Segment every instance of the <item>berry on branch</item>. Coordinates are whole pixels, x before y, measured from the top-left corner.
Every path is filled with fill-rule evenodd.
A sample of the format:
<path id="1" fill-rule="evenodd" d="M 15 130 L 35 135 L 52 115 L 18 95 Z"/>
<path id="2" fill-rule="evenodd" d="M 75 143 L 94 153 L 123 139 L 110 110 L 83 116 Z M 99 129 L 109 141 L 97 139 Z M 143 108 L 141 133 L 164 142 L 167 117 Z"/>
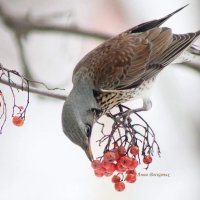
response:
<path id="1" fill-rule="evenodd" d="M 22 127 L 24 123 L 24 119 L 21 118 L 17 116 L 13 116 L 12 121 L 14 125 L 20 127 L 21 125 Z"/>
<path id="2" fill-rule="evenodd" d="M 118 175 L 114 175 L 112 178 L 112 182 L 115 183 L 122 181 L 121 180 L 121 179 Z"/>
<path id="3" fill-rule="evenodd" d="M 124 190 L 125 189 L 125 185 L 124 182 L 119 182 L 115 183 L 114 187 L 115 185 L 115 190 L 119 191 L 120 192 Z"/>
<path id="4" fill-rule="evenodd" d="M 127 174 L 126 179 L 127 182 L 130 183 L 134 183 L 136 180 L 136 175 L 134 174 Z"/>
<path id="5" fill-rule="evenodd" d="M 95 170 L 101 168 L 101 162 L 98 160 L 93 160 L 91 163 L 92 168 Z"/>
<path id="6" fill-rule="evenodd" d="M 139 148 L 136 146 L 131 146 L 130 151 L 131 154 L 135 156 L 139 154 Z"/>
<path id="7" fill-rule="evenodd" d="M 153 151 L 155 147 L 153 146 L 157 146 L 158 153 L 159 155 L 160 151 L 157 141 L 155 139 L 155 134 L 151 128 L 143 118 L 136 113 L 135 114 L 142 121 L 141 126 L 139 123 L 135 124 L 132 123 L 132 120 L 129 115 L 124 115 L 131 110 L 124 106 L 120 105 L 120 112 L 114 115 L 109 115 L 114 121 L 110 134 L 104 134 L 102 127 L 103 137 L 97 141 L 100 147 L 104 143 L 103 155 L 92 161 L 91 165 L 94 170 L 95 175 L 98 177 L 107 177 L 112 176 L 111 180 L 114 184 L 115 190 L 118 191 L 123 191 L 125 188 L 125 183 L 135 183 L 137 179 L 136 169 L 141 162 L 140 156 L 143 156 L 143 163 L 148 164 L 152 163 L 152 158 L 150 155 Z M 145 132 L 139 131 L 135 128 L 139 128 Z"/>
<path id="8" fill-rule="evenodd" d="M 145 155 L 143 159 L 143 162 L 146 164 L 150 164 L 152 162 L 152 158 L 151 155 Z"/>

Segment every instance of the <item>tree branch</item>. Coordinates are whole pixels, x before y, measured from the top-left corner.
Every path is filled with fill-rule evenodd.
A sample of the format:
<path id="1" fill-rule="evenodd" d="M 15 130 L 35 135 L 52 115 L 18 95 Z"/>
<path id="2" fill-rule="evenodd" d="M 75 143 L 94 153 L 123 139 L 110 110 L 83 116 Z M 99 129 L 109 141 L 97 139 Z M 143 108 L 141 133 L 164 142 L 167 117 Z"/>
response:
<path id="1" fill-rule="evenodd" d="M 90 37 L 97 39 L 105 40 L 111 37 L 110 35 L 91 31 L 84 30 L 74 26 L 66 26 L 55 24 L 49 23 L 45 21 L 32 19 L 29 15 L 23 16 L 17 16 L 12 14 L 13 12 L 8 11 L 0 5 L 0 15 L 2 18 L 5 25 L 21 35 L 26 35 L 30 32 L 33 31 L 42 31 L 49 32 L 47 31 L 57 32 L 61 32 L 67 34 L 71 34 L 79 36 Z"/>
<path id="2" fill-rule="evenodd" d="M 51 89 L 47 87 L 44 83 L 36 81 L 33 81 L 26 78 L 15 70 L 10 70 L 6 68 L 3 67 L 0 62 L 0 83 L 7 85 L 10 90 L 13 100 L 12 111 L 12 115 L 13 120 L 16 118 L 19 121 L 14 121 L 12 122 L 17 126 L 21 126 L 25 120 L 27 108 L 28 108 L 30 100 L 30 93 L 33 93 L 53 98 L 62 100 L 66 100 L 66 96 L 64 95 L 59 94 L 49 91 L 55 90 L 60 88 L 55 88 Z M 2 130 L 6 121 L 7 117 L 7 108 L 4 93 L 0 87 L 0 108 L 1 106 L 0 113 L 0 135 L 2 132 Z M 26 92 L 27 97 L 26 102 L 22 104 L 24 105 L 19 105 L 16 96 L 16 90 L 17 92 L 21 91 Z M 33 87 L 30 86 L 30 83 L 39 84 L 45 87 L 48 90 L 43 90 Z"/>
<path id="3" fill-rule="evenodd" d="M 33 77 L 31 72 L 30 71 L 30 67 L 28 65 L 27 58 L 26 60 L 25 52 L 22 40 L 23 39 L 17 32 L 15 35 L 16 38 L 16 42 L 18 46 L 19 52 L 20 60 L 22 64 L 22 68 L 24 76 L 28 79 L 31 80 L 36 80 Z M 36 87 L 36 84 L 33 82 L 31 82 L 31 84 L 32 86 Z"/>
<path id="4" fill-rule="evenodd" d="M 21 84 L 13 83 L 9 82 L 9 81 L 4 79 L 0 79 L 0 83 L 10 86 L 13 88 L 20 89 L 18 90 L 25 91 L 30 91 L 28 92 L 36 94 L 49 97 L 62 100 L 66 100 L 67 96 L 63 95 L 48 91 L 45 91 L 37 88 L 31 87 L 29 85 L 29 90 L 28 87 L 24 86 L 23 85 L 23 88 Z"/>

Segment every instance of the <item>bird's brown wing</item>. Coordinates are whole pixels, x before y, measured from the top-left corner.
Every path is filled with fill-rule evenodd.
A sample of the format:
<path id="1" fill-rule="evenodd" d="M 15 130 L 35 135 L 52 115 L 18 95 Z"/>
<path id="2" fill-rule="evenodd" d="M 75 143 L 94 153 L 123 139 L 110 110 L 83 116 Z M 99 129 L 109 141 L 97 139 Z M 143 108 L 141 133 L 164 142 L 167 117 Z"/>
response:
<path id="1" fill-rule="evenodd" d="M 151 54 L 151 59 L 146 67 L 146 68 L 145 72 L 141 75 L 141 79 L 136 82 L 132 82 L 132 84 L 128 85 L 123 85 L 125 86 L 118 88 L 121 89 L 130 89 L 135 87 L 140 84 L 145 80 L 147 80 L 155 76 L 166 66 L 172 62 L 189 46 L 193 43 L 195 39 L 197 39 L 200 35 L 200 31 L 198 31 L 194 33 L 180 34 L 173 34 L 172 40 L 166 50 L 159 55 L 158 54 L 153 56 L 153 54 Z M 156 51 L 152 51 L 152 53 L 154 52 Z"/>
<path id="2" fill-rule="evenodd" d="M 171 43 L 167 49 L 163 52 L 161 56 L 157 57 L 151 62 L 147 68 L 146 72 L 143 74 L 142 79 L 146 80 L 152 77 L 152 73 L 154 75 L 160 71 L 166 66 L 172 62 L 188 47 L 200 36 L 200 31 L 198 31 L 194 33 L 180 34 L 173 34 L 173 39 Z"/>
<path id="3" fill-rule="evenodd" d="M 166 28 L 155 28 L 150 30 L 143 33 L 137 33 L 133 34 L 123 33 L 107 41 L 92 51 L 82 59 L 74 70 L 74 74 L 75 74 L 81 71 L 86 70 L 93 78 L 95 86 L 100 89 L 110 90 L 113 89 L 124 89 L 135 83 L 139 82 L 145 73 L 151 61 L 158 57 L 167 49 L 170 44 L 172 40 L 172 34 L 170 29 Z"/>
<path id="4" fill-rule="evenodd" d="M 93 82 L 97 89 L 112 90 L 123 90 L 136 87 L 144 81 L 156 76 L 163 68 L 177 58 L 183 50 L 184 50 L 200 35 L 200 31 L 181 35 L 172 34 L 171 29 L 167 28 L 159 28 L 159 26 L 176 13 L 183 9 L 185 6 L 158 20 L 153 20 L 139 25 L 130 29 L 115 37 L 105 42 L 89 53 L 78 63 L 74 71 L 73 78 L 73 83 L 81 77 L 79 76 L 89 77 Z"/>

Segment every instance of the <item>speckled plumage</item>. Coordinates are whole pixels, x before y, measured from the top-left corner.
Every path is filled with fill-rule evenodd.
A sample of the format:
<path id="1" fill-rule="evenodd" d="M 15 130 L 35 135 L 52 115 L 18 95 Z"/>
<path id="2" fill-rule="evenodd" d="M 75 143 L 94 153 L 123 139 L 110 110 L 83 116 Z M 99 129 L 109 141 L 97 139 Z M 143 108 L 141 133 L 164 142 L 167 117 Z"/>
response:
<path id="1" fill-rule="evenodd" d="M 131 99 L 135 99 L 149 97 L 149 92 L 151 89 L 155 79 L 155 77 L 152 78 L 146 81 L 143 81 L 143 83 L 137 87 L 131 89 L 123 90 L 114 90 L 110 91 L 102 90 L 96 96 L 97 103 L 99 104 L 102 111 L 101 115 L 107 112 L 113 108 L 114 107 L 118 105 L 131 100 Z"/>

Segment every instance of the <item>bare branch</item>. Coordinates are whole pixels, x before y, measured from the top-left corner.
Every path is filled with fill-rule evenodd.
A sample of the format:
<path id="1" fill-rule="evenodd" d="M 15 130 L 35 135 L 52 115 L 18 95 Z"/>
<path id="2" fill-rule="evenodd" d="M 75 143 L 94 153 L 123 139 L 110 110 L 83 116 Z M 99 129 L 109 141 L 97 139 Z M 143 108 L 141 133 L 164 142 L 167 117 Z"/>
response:
<path id="1" fill-rule="evenodd" d="M 66 100 L 67 96 L 59 94 L 58 94 L 54 92 L 47 91 L 32 87 L 29 86 L 29 92 L 32 93 L 40 95 L 49 97 L 62 100 Z M 10 81 L 3 79 L 0 78 L 0 83 L 7 85 L 20 90 L 23 91 L 28 91 L 28 87 L 24 86 L 23 89 L 21 84 L 20 84 L 8 82 Z"/>
<path id="2" fill-rule="evenodd" d="M 64 100 L 67 98 L 63 95 L 50 92 L 49 91 L 50 90 L 55 90 L 59 88 L 57 88 L 49 89 L 44 83 L 35 81 L 31 81 L 23 76 L 21 74 L 14 70 L 10 70 L 3 67 L 0 62 L 0 83 L 7 85 L 10 90 L 12 97 L 13 102 L 12 109 L 12 117 L 13 123 L 17 126 L 22 126 L 25 120 L 26 116 L 26 112 L 29 105 L 30 99 L 30 92 L 37 94 L 54 98 Z M 4 94 L 1 89 L 0 92 L 0 135 L 2 132 L 2 130 L 7 118 L 7 112 L 6 99 L 4 98 Z M 17 90 L 19 94 L 19 91 L 25 91 L 27 96 L 26 101 L 26 102 L 21 105 L 19 105 L 16 97 L 16 90 Z M 41 90 L 33 87 L 30 87 L 30 83 L 39 84 L 46 88 L 48 91 Z"/>
<path id="3" fill-rule="evenodd" d="M 0 5 L 0 15 L 2 18 L 5 24 L 13 30 L 13 31 L 18 33 L 22 35 L 26 35 L 32 31 L 42 31 L 49 32 L 47 31 L 57 32 L 61 32 L 67 34 L 71 34 L 79 36 L 90 37 L 94 37 L 92 38 L 104 40 L 110 38 L 111 36 L 107 34 L 99 33 L 91 31 L 81 29 L 77 27 L 73 26 L 64 26 L 56 24 L 49 23 L 45 21 L 32 19 L 30 16 L 17 16 L 12 14 L 13 12 L 8 11 Z"/>
<path id="4" fill-rule="evenodd" d="M 23 38 L 17 33 L 15 34 L 16 38 L 16 41 L 18 46 L 20 59 L 22 63 L 22 67 L 23 73 L 26 78 L 30 80 L 34 80 L 34 79 L 31 72 L 30 71 L 30 67 L 28 65 L 27 59 L 26 59 L 24 47 L 22 41 Z M 32 86 L 35 86 L 36 88 L 36 84 L 33 82 L 31 82 Z"/>

